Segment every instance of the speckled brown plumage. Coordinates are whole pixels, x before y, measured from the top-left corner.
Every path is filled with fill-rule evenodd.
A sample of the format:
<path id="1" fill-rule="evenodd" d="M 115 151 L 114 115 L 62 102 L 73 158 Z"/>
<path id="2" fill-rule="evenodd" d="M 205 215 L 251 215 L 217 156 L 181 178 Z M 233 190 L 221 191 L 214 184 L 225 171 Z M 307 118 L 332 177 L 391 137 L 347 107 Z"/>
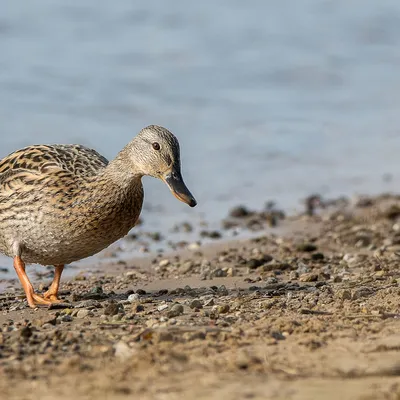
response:
<path id="1" fill-rule="evenodd" d="M 95 151 L 79 145 L 35 145 L 16 151 L 0 161 L 0 252 L 12 257 L 19 257 L 16 262 L 25 291 L 29 291 L 23 281 L 25 271 L 18 262 L 60 266 L 93 255 L 127 234 L 136 223 L 141 211 L 143 199 L 142 175 L 148 175 L 163 179 L 178 198 L 194 207 L 195 201 L 183 183 L 180 171 L 179 145 L 177 140 L 167 129 L 157 126 L 146 127 L 109 163 L 105 158 Z M 27 292 L 28 301 L 31 306 L 41 302 L 36 300 L 37 294 L 30 297 Z"/>

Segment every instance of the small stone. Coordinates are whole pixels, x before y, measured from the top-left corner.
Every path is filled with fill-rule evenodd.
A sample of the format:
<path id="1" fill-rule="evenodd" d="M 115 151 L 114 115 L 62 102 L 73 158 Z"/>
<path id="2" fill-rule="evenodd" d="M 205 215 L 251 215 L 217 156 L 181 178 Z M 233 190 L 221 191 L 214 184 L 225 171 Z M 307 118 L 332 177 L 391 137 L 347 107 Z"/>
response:
<path id="1" fill-rule="evenodd" d="M 20 336 L 26 340 L 30 338 L 31 337 L 33 332 L 32 333 L 32 328 L 28 326 L 24 326 L 20 331 Z"/>
<path id="2" fill-rule="evenodd" d="M 300 261 L 300 262 L 297 263 L 297 272 L 300 274 L 304 274 L 309 272 L 310 270 L 310 268 L 304 263 Z"/>
<path id="3" fill-rule="evenodd" d="M 324 258 L 324 254 L 322 253 L 316 252 L 318 253 L 314 253 L 311 255 L 311 259 L 315 261 L 323 260 Z"/>
<path id="4" fill-rule="evenodd" d="M 317 250 L 317 246 L 311 243 L 302 243 L 297 246 L 297 250 L 299 251 L 306 252 L 312 252 L 316 250 Z"/>
<path id="5" fill-rule="evenodd" d="M 220 314 L 224 314 L 229 312 L 230 308 L 228 304 L 223 304 L 221 305 L 215 306 L 215 311 L 219 313 Z"/>
<path id="6" fill-rule="evenodd" d="M 164 259 L 160 261 L 159 264 L 160 267 L 165 267 L 169 265 L 170 263 L 171 262 L 167 259 Z"/>
<path id="7" fill-rule="evenodd" d="M 183 314 L 184 308 L 181 304 L 177 303 L 172 306 L 170 310 L 167 314 L 168 318 L 173 318 L 178 316 L 182 314 Z"/>
<path id="8" fill-rule="evenodd" d="M 104 315 L 113 316 L 118 314 L 120 310 L 120 306 L 121 307 L 118 303 L 112 302 L 113 303 L 109 303 L 104 310 Z"/>
<path id="9" fill-rule="evenodd" d="M 93 294 L 102 294 L 104 293 L 102 288 L 101 286 L 97 286 L 95 287 L 92 289 L 91 289 L 90 293 Z"/>
<path id="10" fill-rule="evenodd" d="M 218 268 L 213 272 L 212 276 L 217 278 L 226 277 L 227 277 L 227 272 L 221 269 L 222 268 Z"/>
<path id="11" fill-rule="evenodd" d="M 277 331 L 273 331 L 271 334 L 272 337 L 277 340 L 285 340 L 286 338 L 281 332 Z"/>
<path id="12" fill-rule="evenodd" d="M 122 360 L 126 360 L 132 357 L 135 352 L 134 350 L 130 348 L 128 344 L 122 341 L 118 341 L 114 346 L 114 351 L 115 357 L 116 357 Z"/>
<path id="13" fill-rule="evenodd" d="M 204 306 L 208 307 L 210 306 L 214 306 L 215 303 L 213 298 L 212 298 L 208 300 L 207 300 L 204 305 Z"/>
<path id="14" fill-rule="evenodd" d="M 224 286 L 226 285 L 220 285 L 222 286 L 218 287 L 217 292 L 219 295 L 224 296 L 228 295 L 229 293 L 226 287 Z"/>
<path id="15" fill-rule="evenodd" d="M 351 292 L 350 290 L 346 289 L 342 289 L 337 292 L 337 296 L 342 300 L 351 300 L 352 297 Z"/>
<path id="16" fill-rule="evenodd" d="M 73 319 L 71 315 L 64 315 L 61 319 L 62 322 L 72 322 L 73 320 Z"/>
<path id="17" fill-rule="evenodd" d="M 161 304 L 161 305 L 157 307 L 157 309 L 160 313 L 161 312 L 165 310 L 168 309 L 168 305 L 166 304 Z"/>
<path id="18" fill-rule="evenodd" d="M 299 281 L 302 282 L 313 282 L 318 281 L 318 274 L 314 273 L 308 273 L 300 276 Z"/>
<path id="19" fill-rule="evenodd" d="M 197 299 L 193 299 L 195 300 L 192 300 L 189 306 L 192 309 L 199 309 L 203 308 L 203 305 L 201 301 Z"/>
<path id="20" fill-rule="evenodd" d="M 352 300 L 356 300 L 363 297 L 368 297 L 374 294 L 374 290 L 370 288 L 366 287 L 362 287 L 357 289 L 352 293 Z"/>
<path id="21" fill-rule="evenodd" d="M 78 317 L 76 318 L 85 318 L 89 316 L 90 311 L 86 309 L 82 309 L 78 311 L 76 316 Z"/>
<path id="22" fill-rule="evenodd" d="M 200 248 L 200 244 L 196 242 L 192 242 L 194 243 L 191 243 L 186 247 L 190 250 L 198 250 Z"/>
<path id="23" fill-rule="evenodd" d="M 137 302 L 139 300 L 140 296 L 138 293 L 134 293 L 134 294 L 129 295 L 127 300 L 131 303 Z"/>
<path id="24" fill-rule="evenodd" d="M 146 293 L 146 291 L 142 289 L 137 289 L 136 292 L 139 296 L 145 295 Z"/>
<path id="25" fill-rule="evenodd" d="M 157 334 L 156 339 L 159 342 L 173 341 L 173 336 L 171 332 L 163 331 L 161 331 Z"/>
<path id="26" fill-rule="evenodd" d="M 137 304 L 135 308 L 135 312 L 143 312 L 145 309 L 143 305 L 141 304 Z"/>
<path id="27" fill-rule="evenodd" d="M 235 218 L 243 218 L 248 216 L 252 214 L 251 213 L 245 206 L 239 206 L 232 208 L 229 213 L 229 216 Z"/>

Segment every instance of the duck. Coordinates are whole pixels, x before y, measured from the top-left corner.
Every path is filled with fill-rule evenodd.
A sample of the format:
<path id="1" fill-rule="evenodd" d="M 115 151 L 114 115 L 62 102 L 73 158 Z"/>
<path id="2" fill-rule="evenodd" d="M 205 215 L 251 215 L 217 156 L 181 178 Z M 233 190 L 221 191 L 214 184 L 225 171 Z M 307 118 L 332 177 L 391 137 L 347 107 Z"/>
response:
<path id="1" fill-rule="evenodd" d="M 185 184 L 181 174 L 180 146 L 177 138 L 166 128 L 156 125 L 151 125 L 142 129 L 110 162 L 95 150 L 78 144 L 32 145 L 13 152 L 0 161 L 0 253 L 13 258 L 13 265 L 24 291 L 28 305 L 32 308 L 40 306 L 50 306 L 61 301 L 58 295 L 61 276 L 65 265 L 94 255 L 126 235 L 138 222 L 144 199 L 142 179 L 145 175 L 163 180 L 174 196 L 191 207 L 196 206 L 197 202 Z M 26 264 L 37 264 L 55 266 L 53 282 L 42 296 L 36 293 L 26 273 Z"/>

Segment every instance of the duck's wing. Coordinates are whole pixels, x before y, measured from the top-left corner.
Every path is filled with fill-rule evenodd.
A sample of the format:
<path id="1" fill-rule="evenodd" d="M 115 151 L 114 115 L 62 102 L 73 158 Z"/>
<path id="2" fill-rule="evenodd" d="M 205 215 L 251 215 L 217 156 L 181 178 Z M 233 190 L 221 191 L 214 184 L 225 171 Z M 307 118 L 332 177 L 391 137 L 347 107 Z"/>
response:
<path id="1" fill-rule="evenodd" d="M 20 199 L 26 197 L 31 199 L 39 197 L 45 192 L 52 190 L 53 197 L 62 196 L 79 189 L 79 181 L 95 175 L 108 165 L 108 160 L 95 151 L 80 145 L 34 145 L 22 149 L 10 154 L 0 161 L 0 214 L 2 211 L 3 203 L 14 198 Z"/>
<path id="2" fill-rule="evenodd" d="M 0 161 L 0 181 L 3 175 L 10 176 L 11 171 L 18 172 L 32 173 L 36 175 L 44 175 L 63 171 L 78 177 L 83 178 L 96 175 L 99 171 L 107 166 L 108 160 L 95 151 L 84 146 L 78 145 L 34 145 L 22 149 L 12 153 Z"/>

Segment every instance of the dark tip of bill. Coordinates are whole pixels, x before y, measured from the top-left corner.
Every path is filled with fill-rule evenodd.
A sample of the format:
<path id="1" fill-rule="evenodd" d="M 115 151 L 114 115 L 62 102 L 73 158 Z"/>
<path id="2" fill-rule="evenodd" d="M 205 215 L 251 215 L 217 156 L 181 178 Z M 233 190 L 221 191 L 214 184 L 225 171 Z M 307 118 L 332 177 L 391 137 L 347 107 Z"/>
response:
<path id="1" fill-rule="evenodd" d="M 197 201 L 193 198 L 192 198 L 189 204 L 190 207 L 195 207 L 197 205 Z"/>

